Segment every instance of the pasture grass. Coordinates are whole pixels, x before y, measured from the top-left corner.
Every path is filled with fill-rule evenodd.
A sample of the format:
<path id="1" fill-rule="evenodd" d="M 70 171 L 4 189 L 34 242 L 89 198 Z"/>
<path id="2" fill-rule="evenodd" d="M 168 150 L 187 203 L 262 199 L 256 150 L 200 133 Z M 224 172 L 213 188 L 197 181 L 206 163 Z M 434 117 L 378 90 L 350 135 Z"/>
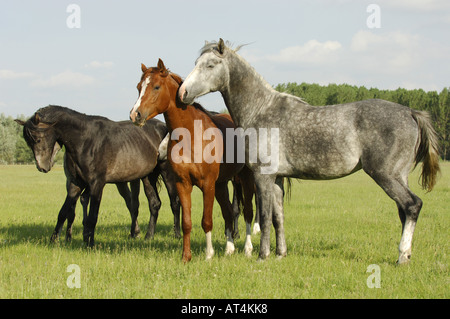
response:
<path id="1" fill-rule="evenodd" d="M 424 204 L 415 232 L 411 264 L 404 266 L 396 266 L 401 229 L 395 204 L 365 173 L 359 172 L 343 179 L 328 181 L 294 181 L 290 201 L 285 202 L 285 226 L 288 256 L 280 260 L 275 257 L 275 241 L 272 229 L 272 256 L 264 262 L 256 262 L 259 249 L 259 235 L 253 236 L 254 251 L 252 258 L 246 258 L 243 252 L 245 228 L 244 221 L 240 219 L 241 238 L 236 241 L 236 253 L 232 256 L 224 256 L 225 240 L 223 233 L 224 225 L 218 204 L 214 206 L 213 244 L 216 256 L 210 261 L 205 261 L 205 238 L 201 225 L 202 200 L 200 191 L 194 188 L 193 201 L 192 261 L 186 265 L 181 262 L 182 241 L 174 238 L 172 230 L 173 220 L 167 194 L 164 188 L 160 192 L 163 204 L 160 212 L 155 236 L 152 241 L 144 240 L 149 211 L 145 197 L 142 191 L 139 223 L 142 231 L 140 239 L 129 239 L 130 216 L 114 185 L 107 185 L 104 191 L 96 232 L 96 246 L 92 249 L 85 249 L 82 239 L 82 206 L 77 206 L 72 242 L 66 243 L 63 237 L 55 244 L 48 243 L 59 211 L 65 199 L 65 178 L 62 166 L 55 166 L 49 174 L 39 173 L 34 166 L 0 166 L 0 298 L 260 298 L 449 298 L 449 251 L 450 163 L 441 163 L 442 175 L 433 191 L 426 194 L 418 185 L 418 169 L 411 174 L 410 181 L 413 190 L 423 200 Z M 371 274 L 367 269 L 373 263 L 380 267 L 381 288 L 369 288 L 366 281 Z M 69 288 L 66 283 L 71 273 L 66 270 L 71 263 L 79 266 L 81 288 Z"/>

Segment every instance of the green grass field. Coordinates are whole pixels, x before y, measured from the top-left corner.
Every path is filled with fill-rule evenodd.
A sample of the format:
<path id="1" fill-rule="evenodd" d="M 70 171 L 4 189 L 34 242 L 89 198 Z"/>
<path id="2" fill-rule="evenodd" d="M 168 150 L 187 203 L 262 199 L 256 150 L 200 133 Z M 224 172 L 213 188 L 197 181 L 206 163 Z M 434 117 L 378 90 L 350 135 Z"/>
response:
<path id="1" fill-rule="evenodd" d="M 449 276 L 450 182 L 450 163 L 442 163 L 442 175 L 435 189 L 427 195 L 418 185 L 418 169 L 410 175 L 411 188 L 422 198 L 424 205 L 415 231 L 411 263 L 406 266 L 396 266 L 397 248 L 402 233 L 395 203 L 363 172 L 335 181 L 294 181 L 291 200 L 285 203 L 285 226 L 288 256 L 280 261 L 275 256 L 274 232 L 272 231 L 272 256 L 265 262 L 256 262 L 259 249 L 259 235 L 253 236 L 254 253 L 252 258 L 246 258 L 243 252 L 245 227 L 242 217 L 240 221 L 241 239 L 236 241 L 236 253 L 232 256 L 224 256 L 225 240 L 223 233 L 224 225 L 218 205 L 215 203 L 213 238 L 215 255 L 212 261 L 205 261 L 205 237 L 201 227 L 202 195 L 196 188 L 193 195 L 192 261 L 185 266 L 181 261 L 182 241 L 173 238 L 172 227 L 173 220 L 166 190 L 161 191 L 163 203 L 153 241 L 145 241 L 143 233 L 139 239 L 128 239 L 130 219 L 126 206 L 113 185 L 107 185 L 104 192 L 96 232 L 96 248 L 85 250 L 82 238 L 82 210 L 78 203 L 72 243 L 65 243 L 63 238 L 56 244 L 49 243 L 59 210 L 65 198 L 65 178 L 62 167 L 56 167 L 48 174 L 39 173 L 34 166 L 0 166 L 0 298 L 450 298 Z M 367 282 L 372 274 L 366 270 L 372 263 L 380 267 L 381 288 L 369 288 Z M 80 288 L 68 288 L 67 279 L 74 274 L 66 269 L 71 263 L 79 266 Z M 149 211 L 145 197 L 141 191 L 140 227 L 144 233 L 149 218 Z"/>

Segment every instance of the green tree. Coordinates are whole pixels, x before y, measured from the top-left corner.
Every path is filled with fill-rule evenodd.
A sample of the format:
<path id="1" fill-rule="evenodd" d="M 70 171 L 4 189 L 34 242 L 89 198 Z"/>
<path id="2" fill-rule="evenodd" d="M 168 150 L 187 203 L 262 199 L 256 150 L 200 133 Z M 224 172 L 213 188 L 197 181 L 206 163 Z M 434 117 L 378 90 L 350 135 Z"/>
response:
<path id="1" fill-rule="evenodd" d="M 16 131 L 13 125 L 14 121 L 11 117 L 7 117 L 2 113 L 0 116 L 0 164 L 7 164 L 14 163 L 15 159 L 14 155 L 16 148 L 16 139 L 17 141 Z"/>
<path id="2" fill-rule="evenodd" d="M 442 140 L 441 147 L 441 151 L 444 159 L 450 160 L 450 96 L 450 88 L 444 88 L 439 94 L 438 103 L 430 103 L 429 107 L 429 111 L 434 121 L 436 129 L 440 136 Z"/>

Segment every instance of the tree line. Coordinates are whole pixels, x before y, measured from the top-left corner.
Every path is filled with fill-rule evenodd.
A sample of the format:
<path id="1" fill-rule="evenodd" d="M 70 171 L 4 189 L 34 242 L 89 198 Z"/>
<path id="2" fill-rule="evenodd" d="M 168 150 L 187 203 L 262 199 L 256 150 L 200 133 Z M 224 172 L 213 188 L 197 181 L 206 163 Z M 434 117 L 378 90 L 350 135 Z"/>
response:
<path id="1" fill-rule="evenodd" d="M 326 86 L 304 83 L 299 84 L 295 83 L 278 84 L 275 88 L 277 91 L 291 94 L 300 97 L 311 105 L 318 106 L 338 104 L 370 99 L 381 99 L 390 101 L 404 105 L 417 110 L 424 110 L 430 113 L 435 128 L 440 138 L 441 157 L 450 161 L 450 87 L 442 89 L 440 93 L 436 91 L 425 91 L 421 89 L 408 90 L 403 88 L 399 88 L 395 90 L 382 90 L 375 88 L 368 89 L 363 86 L 354 86 L 346 84 L 330 84 Z"/>
<path id="2" fill-rule="evenodd" d="M 426 92 L 421 89 L 408 90 L 401 88 L 394 90 L 382 90 L 375 88 L 368 89 L 363 86 L 358 87 L 345 84 L 330 84 L 326 86 L 304 83 L 299 84 L 295 83 L 288 83 L 286 84 L 278 84 L 275 88 L 277 91 L 289 93 L 300 97 L 312 105 L 329 105 L 345 103 L 362 100 L 375 98 L 382 99 L 398 103 L 419 110 L 425 110 L 429 112 L 432 118 L 434 126 L 440 137 L 441 155 L 443 159 L 450 160 L 450 88 L 445 88 L 439 93 L 436 91 L 430 91 Z M 0 164 L 23 164 L 34 163 L 34 158 L 32 152 L 27 145 L 22 134 L 22 126 L 18 125 L 11 116 L 0 114 Z M 60 152 L 56 158 L 57 162 L 62 162 L 63 152 Z M 26 120 L 26 115 L 21 115 L 17 117 L 22 120 Z"/>

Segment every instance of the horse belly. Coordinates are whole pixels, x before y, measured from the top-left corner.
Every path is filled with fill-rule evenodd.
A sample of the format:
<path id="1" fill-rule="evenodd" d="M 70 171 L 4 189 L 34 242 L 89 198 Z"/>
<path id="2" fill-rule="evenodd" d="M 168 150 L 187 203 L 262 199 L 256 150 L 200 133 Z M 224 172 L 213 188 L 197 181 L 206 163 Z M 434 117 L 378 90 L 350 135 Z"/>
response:
<path id="1" fill-rule="evenodd" d="M 155 167 L 157 163 L 157 156 L 155 151 L 153 155 L 148 153 L 148 156 L 142 156 L 142 154 L 136 155 L 134 156 L 129 153 L 125 156 L 118 155 L 107 169 L 106 180 L 108 183 L 115 182 L 126 182 L 142 178 L 146 176 L 152 172 Z"/>
<path id="2" fill-rule="evenodd" d="M 280 158 L 279 171 L 285 173 L 280 175 L 290 176 L 305 179 L 335 179 L 349 175 L 361 169 L 361 164 L 360 160 L 361 154 L 361 150 L 356 140 L 351 136 L 347 136 L 342 138 L 332 138 L 328 139 L 322 138 L 301 143 L 295 150 L 284 152 L 285 156 Z"/>

